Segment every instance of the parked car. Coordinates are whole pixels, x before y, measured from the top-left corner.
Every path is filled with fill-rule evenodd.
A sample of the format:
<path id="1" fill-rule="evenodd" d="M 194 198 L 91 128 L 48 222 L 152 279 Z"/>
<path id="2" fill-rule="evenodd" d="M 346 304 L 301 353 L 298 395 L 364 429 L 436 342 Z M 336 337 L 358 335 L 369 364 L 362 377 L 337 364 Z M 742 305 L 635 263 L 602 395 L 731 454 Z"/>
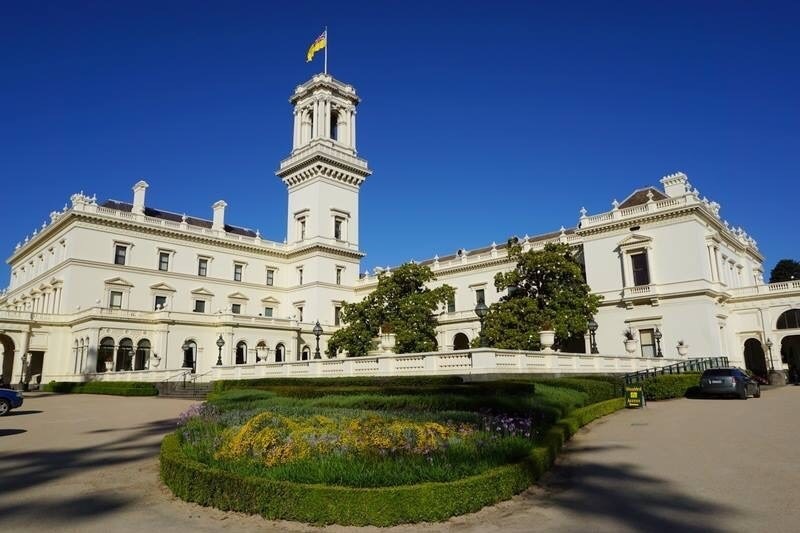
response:
<path id="1" fill-rule="evenodd" d="M 23 403 L 23 396 L 22 392 L 9 389 L 0 388 L 0 416 L 6 415 L 11 410 L 20 407 Z"/>
<path id="2" fill-rule="evenodd" d="M 760 384 L 749 376 L 746 371 L 735 367 L 726 367 L 705 370 L 702 375 L 700 381 L 700 388 L 703 395 L 732 395 L 745 400 L 750 394 L 755 398 L 760 398 Z"/>

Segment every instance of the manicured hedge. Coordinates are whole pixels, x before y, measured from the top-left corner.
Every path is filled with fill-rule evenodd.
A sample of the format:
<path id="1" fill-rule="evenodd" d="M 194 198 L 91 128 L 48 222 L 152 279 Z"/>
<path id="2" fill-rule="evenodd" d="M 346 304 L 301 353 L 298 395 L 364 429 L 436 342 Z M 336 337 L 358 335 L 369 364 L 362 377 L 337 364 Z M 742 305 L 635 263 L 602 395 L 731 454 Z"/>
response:
<path id="1" fill-rule="evenodd" d="M 97 381 L 80 383 L 78 382 L 60 382 L 52 381 L 43 386 L 42 390 L 47 392 L 68 393 L 103 394 L 108 395 L 131 396 L 154 396 L 159 393 L 154 384 L 150 383 L 136 382 L 105 382 Z"/>
<path id="2" fill-rule="evenodd" d="M 622 389 L 617 383 L 603 379 L 594 379 L 590 377 L 577 378 L 552 378 L 536 380 L 535 383 L 547 384 L 552 386 L 573 389 L 587 394 L 587 404 L 595 403 L 619 397 L 622 393 Z"/>
<path id="3" fill-rule="evenodd" d="M 642 385 L 644 389 L 645 398 L 650 401 L 684 397 L 693 389 L 699 385 L 700 374 L 696 373 L 689 373 L 685 374 L 671 374 L 656 376 L 650 378 L 643 381 Z"/>
<path id="4" fill-rule="evenodd" d="M 614 399 L 575 410 L 548 430 L 541 445 L 533 449 L 529 457 L 520 463 L 498 467 L 479 475 L 447 483 L 429 483 L 405 486 L 366 489 L 321 485 L 310 485 L 242 476 L 215 469 L 185 457 L 181 452 L 177 433 L 170 434 L 162 442 L 160 461 L 161 476 L 165 484 L 180 498 L 203 505 L 261 515 L 269 519 L 285 519 L 318 524 L 367 525 L 384 526 L 425 521 L 441 521 L 453 516 L 476 511 L 485 506 L 507 499 L 528 487 L 549 468 L 563 445 L 579 428 L 593 420 L 623 408 L 623 399 Z"/>

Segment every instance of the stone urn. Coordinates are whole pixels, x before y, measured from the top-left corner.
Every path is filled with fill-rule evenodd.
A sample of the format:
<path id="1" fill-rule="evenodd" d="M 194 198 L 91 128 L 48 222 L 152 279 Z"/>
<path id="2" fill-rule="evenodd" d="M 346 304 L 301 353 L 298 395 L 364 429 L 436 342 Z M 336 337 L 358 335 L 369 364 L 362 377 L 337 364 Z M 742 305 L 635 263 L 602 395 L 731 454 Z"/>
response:
<path id="1" fill-rule="evenodd" d="M 105 365 L 105 369 L 107 372 L 112 371 L 113 367 L 113 361 L 111 360 L 105 360 L 104 365 Z"/>
<path id="2" fill-rule="evenodd" d="M 676 347 L 677 351 L 680 356 L 686 356 L 688 353 L 689 348 L 688 344 L 683 343 L 679 343 Z"/>
<path id="3" fill-rule="evenodd" d="M 555 330 L 544 330 L 539 332 L 539 338 L 542 351 L 552 351 L 552 347 L 555 342 Z"/>
<path id="4" fill-rule="evenodd" d="M 161 361 L 161 357 L 156 354 L 154 354 L 152 358 L 151 358 L 149 362 L 149 366 L 155 369 L 157 369 L 160 365 Z"/>
<path id="5" fill-rule="evenodd" d="M 636 339 L 626 339 L 624 342 L 625 346 L 625 350 L 630 354 L 632 354 L 636 352 L 638 348 Z"/>

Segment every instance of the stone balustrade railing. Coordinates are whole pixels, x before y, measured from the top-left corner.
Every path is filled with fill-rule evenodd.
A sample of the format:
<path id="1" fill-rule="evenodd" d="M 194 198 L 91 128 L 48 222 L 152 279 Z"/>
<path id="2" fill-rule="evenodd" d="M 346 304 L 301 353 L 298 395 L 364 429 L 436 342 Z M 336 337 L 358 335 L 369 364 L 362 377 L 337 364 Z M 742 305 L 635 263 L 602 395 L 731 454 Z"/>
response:
<path id="1" fill-rule="evenodd" d="M 759 285 L 729 289 L 729 291 L 733 297 L 742 297 L 762 295 L 780 294 L 796 292 L 800 292 L 800 280 L 793 280 L 791 281 L 781 282 Z"/>
<path id="2" fill-rule="evenodd" d="M 631 357 L 624 355 L 599 355 L 503 350 L 481 348 L 469 350 L 405 354 L 391 354 L 353 358 L 318 359 L 277 363 L 263 363 L 215 366 L 210 373 L 210 380 L 235 379 L 251 379 L 275 377 L 332 377 L 377 376 L 444 375 L 532 374 L 559 374 L 628 373 L 677 362 L 685 359 Z"/>

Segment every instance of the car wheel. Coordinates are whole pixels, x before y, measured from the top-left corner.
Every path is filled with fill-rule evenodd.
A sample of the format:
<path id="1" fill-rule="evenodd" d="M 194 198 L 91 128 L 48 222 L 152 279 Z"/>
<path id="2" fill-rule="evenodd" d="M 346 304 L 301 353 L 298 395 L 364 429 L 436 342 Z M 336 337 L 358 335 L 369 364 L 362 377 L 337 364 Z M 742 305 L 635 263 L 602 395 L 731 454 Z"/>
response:
<path id="1" fill-rule="evenodd" d="M 0 416 L 2 416 L 6 414 L 10 411 L 11 407 L 9 401 L 4 399 L 0 399 Z"/>
<path id="2" fill-rule="evenodd" d="M 747 386 L 745 385 L 739 394 L 739 399 L 746 400 L 748 397 L 747 390 Z"/>
<path id="3" fill-rule="evenodd" d="M 760 385 L 757 385 L 756 389 L 753 396 L 755 398 L 760 398 L 761 396 Z"/>

